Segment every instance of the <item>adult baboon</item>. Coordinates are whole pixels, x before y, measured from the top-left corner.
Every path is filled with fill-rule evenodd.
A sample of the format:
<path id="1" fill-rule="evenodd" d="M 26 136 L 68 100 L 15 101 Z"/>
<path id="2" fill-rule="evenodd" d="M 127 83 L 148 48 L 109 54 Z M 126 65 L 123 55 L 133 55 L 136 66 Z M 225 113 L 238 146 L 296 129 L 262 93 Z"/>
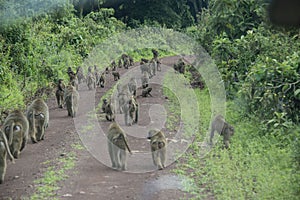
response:
<path id="1" fill-rule="evenodd" d="M 126 85 L 118 85 L 117 90 L 118 88 L 118 101 L 120 113 L 123 114 L 124 112 L 124 107 L 125 107 L 127 102 L 129 101 L 130 94 L 127 83 Z"/>
<path id="2" fill-rule="evenodd" d="M 125 105 L 124 108 L 124 114 L 125 124 L 129 126 L 133 125 L 133 123 L 137 123 L 138 121 L 138 105 L 134 97 L 132 96 Z"/>
<path id="3" fill-rule="evenodd" d="M 158 169 L 161 170 L 165 167 L 166 156 L 166 152 L 167 144 L 165 136 L 163 132 L 157 129 L 153 129 L 148 132 L 148 136 L 147 139 L 150 139 L 150 144 L 152 155 L 154 165 L 157 166 Z"/>
<path id="4" fill-rule="evenodd" d="M 87 85 L 90 91 L 91 90 L 96 88 L 96 82 L 95 77 L 93 73 L 89 72 L 87 76 Z"/>
<path id="5" fill-rule="evenodd" d="M 59 108 L 63 108 L 64 94 L 65 85 L 64 84 L 62 79 L 59 79 L 58 82 L 57 86 L 56 95 L 57 103 Z"/>
<path id="6" fill-rule="evenodd" d="M 220 115 L 216 115 L 216 116 L 213 121 L 211 125 L 210 140 L 210 144 L 212 144 L 212 140 L 214 136 L 214 132 L 217 131 L 222 137 L 223 135 L 223 142 L 226 148 L 229 148 L 230 137 L 234 135 L 234 127 L 229 124 L 225 121 L 224 117 Z"/>
<path id="7" fill-rule="evenodd" d="M 5 133 L 10 149 L 11 154 L 15 157 L 13 158 L 18 158 L 20 153 L 25 147 L 27 142 L 28 136 L 29 127 L 29 123 L 26 117 L 21 111 L 17 110 L 15 110 L 8 115 L 4 122 L 3 127 L 3 132 Z"/>
<path id="8" fill-rule="evenodd" d="M 26 114 L 29 124 L 29 134 L 33 143 L 36 143 L 37 141 L 44 140 L 45 129 L 48 127 L 49 119 L 49 109 L 47 105 L 42 98 L 37 98 L 31 103 L 27 109 L 27 113 Z"/>
<path id="9" fill-rule="evenodd" d="M 108 145 L 108 149 L 110 157 L 111 158 L 112 168 L 119 170 L 126 170 L 127 166 L 127 149 L 130 154 L 132 152 L 131 151 L 128 145 L 128 142 L 127 137 L 125 133 L 118 124 L 114 122 L 115 123 L 110 124 L 108 131 L 107 137 Z"/>
<path id="10" fill-rule="evenodd" d="M 80 65 L 77 69 L 76 73 L 79 85 L 80 84 L 83 82 L 84 82 L 85 78 L 82 67 Z"/>
<path id="11" fill-rule="evenodd" d="M 152 73 L 149 66 L 149 63 L 146 63 L 142 61 L 140 67 L 140 68 L 142 75 L 145 71 L 146 72 L 150 75 L 150 78 Z"/>
<path id="12" fill-rule="evenodd" d="M 71 85 L 68 85 L 65 90 L 64 96 L 66 107 L 68 112 L 68 116 L 71 116 L 72 118 L 76 117 L 77 111 L 78 111 L 79 95 L 78 91 Z"/>
<path id="13" fill-rule="evenodd" d="M 157 59 L 159 55 L 158 51 L 155 49 L 150 50 L 152 51 L 153 57 L 155 59 Z"/>
<path id="14" fill-rule="evenodd" d="M 142 76 L 141 78 L 142 86 L 143 88 L 147 88 L 149 84 L 149 73 L 145 71 Z"/>
<path id="15" fill-rule="evenodd" d="M 144 97 L 146 97 L 151 96 L 152 98 L 151 92 L 152 90 L 152 88 L 150 87 L 148 87 L 144 89 L 143 88 L 141 96 Z"/>
<path id="16" fill-rule="evenodd" d="M 71 85 L 75 87 L 77 91 L 78 89 L 78 80 L 77 76 L 75 76 L 71 78 L 70 81 Z"/>
<path id="17" fill-rule="evenodd" d="M 100 87 L 104 88 L 105 82 L 105 76 L 104 72 L 102 73 L 101 74 L 99 79 L 99 83 Z"/>
<path id="18" fill-rule="evenodd" d="M 10 151 L 10 150 L 6 136 L 3 132 L 4 131 L 0 130 L 0 183 L 1 185 L 4 181 L 4 179 L 6 172 L 6 168 L 7 166 L 6 159 L 7 154 L 9 158 L 14 164 L 14 158 Z"/>
<path id="19" fill-rule="evenodd" d="M 120 79 L 120 75 L 118 71 L 112 71 L 112 74 L 114 78 L 114 81 L 116 81 Z"/>
<path id="20" fill-rule="evenodd" d="M 133 95 L 136 96 L 137 84 L 136 78 L 134 77 L 132 77 L 129 82 L 128 85 L 129 92 Z"/>
<path id="21" fill-rule="evenodd" d="M 130 65 L 130 63 L 129 56 L 126 54 L 122 54 L 121 59 L 123 63 L 123 67 L 126 69 L 128 69 Z"/>
<path id="22" fill-rule="evenodd" d="M 185 72 L 185 64 L 182 58 L 180 58 L 177 63 L 173 65 L 175 71 L 179 71 L 177 72 L 184 74 Z"/>
<path id="23" fill-rule="evenodd" d="M 95 83 L 96 87 L 99 87 L 100 85 L 100 75 L 101 77 L 100 72 L 96 71 L 95 71 L 94 75 L 95 79 Z"/>

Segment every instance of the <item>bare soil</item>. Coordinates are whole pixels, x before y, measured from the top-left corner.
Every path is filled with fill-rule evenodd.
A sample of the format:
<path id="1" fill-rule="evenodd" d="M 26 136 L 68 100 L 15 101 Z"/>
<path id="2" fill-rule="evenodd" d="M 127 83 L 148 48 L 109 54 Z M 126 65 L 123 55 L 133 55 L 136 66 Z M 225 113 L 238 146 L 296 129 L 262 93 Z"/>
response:
<path id="1" fill-rule="evenodd" d="M 174 176 L 171 170 L 175 168 L 175 164 L 170 165 L 163 170 L 151 170 L 145 173 L 132 173 L 116 171 L 105 165 L 100 162 L 85 149 L 81 150 L 72 147 L 73 144 L 81 143 L 72 118 L 68 117 L 66 109 L 59 109 L 53 96 L 47 101 L 50 111 L 50 123 L 45 136 L 45 140 L 35 144 L 29 142 L 14 165 L 8 161 L 8 167 L 4 183 L 0 185 L 0 199 L 28 199 L 36 190 L 37 184 L 33 181 L 42 177 L 48 166 L 45 162 L 54 160 L 60 157 L 67 156 L 70 152 L 75 152 L 77 158 L 75 167 L 71 170 L 67 171 L 68 178 L 58 183 L 60 188 L 56 192 L 55 199 L 86 199 L 103 199 L 108 200 L 131 199 L 146 200 L 159 199 L 163 200 L 178 199 L 185 199 L 190 197 L 180 186 L 176 186 L 177 183 L 170 179 L 170 184 L 167 177 Z M 153 97 L 143 98 L 138 98 L 141 111 L 140 113 L 144 113 L 143 109 L 148 109 L 144 106 L 155 102 L 162 105 L 168 100 L 162 95 L 162 90 L 159 85 L 152 85 L 153 89 L 152 93 Z M 95 98 L 96 104 L 98 103 L 102 95 L 116 83 L 110 75 L 104 88 L 97 88 Z M 88 92 L 84 92 L 87 88 L 84 83 L 79 89 L 81 99 L 87 99 L 90 97 Z M 171 65 L 177 61 L 177 57 L 163 58 L 163 64 L 167 65 Z M 139 123 L 144 124 L 149 123 L 149 116 L 140 114 Z M 102 119 L 98 119 L 102 126 L 106 130 L 110 123 Z M 139 150 L 149 150 L 146 142 L 141 142 Z M 120 71 L 121 75 L 127 71 L 123 68 Z M 129 145 L 133 147 L 137 144 L 133 141 Z M 78 116 L 82 115 L 79 111 Z M 163 184 L 156 183 L 161 181 Z"/>

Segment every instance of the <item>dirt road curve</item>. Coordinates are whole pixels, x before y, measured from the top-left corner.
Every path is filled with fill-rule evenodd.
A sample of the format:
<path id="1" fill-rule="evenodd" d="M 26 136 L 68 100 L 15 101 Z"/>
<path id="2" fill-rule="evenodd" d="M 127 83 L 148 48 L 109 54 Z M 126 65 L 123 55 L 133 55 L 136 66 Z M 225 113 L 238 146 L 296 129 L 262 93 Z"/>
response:
<path id="1" fill-rule="evenodd" d="M 0 185 L 0 199 L 28 199 L 35 193 L 39 184 L 33 181 L 42 177 L 49 166 L 55 159 L 63 157 L 75 152 L 76 158 L 75 167 L 65 172 L 69 177 L 58 183 L 59 188 L 56 192 L 55 199 L 86 199 L 106 200 L 113 199 L 117 200 L 122 199 L 131 199 L 146 200 L 159 199 L 164 200 L 188 198 L 189 196 L 186 192 L 182 191 L 182 186 L 178 177 L 170 172 L 174 168 L 174 164 L 161 171 L 148 170 L 151 172 L 141 173 L 118 172 L 104 165 L 96 159 L 85 149 L 78 149 L 74 148 L 74 144 L 82 144 L 76 131 L 73 119 L 67 116 L 67 110 L 58 108 L 53 97 L 48 100 L 48 104 L 50 109 L 50 123 L 45 136 L 45 140 L 36 144 L 28 143 L 25 150 L 21 154 L 19 159 L 13 164 L 9 162 L 4 184 Z M 162 105 L 166 100 L 162 95 L 162 91 L 159 85 L 153 85 L 153 97 L 138 99 L 141 111 L 143 113 L 143 109 L 147 109 L 147 105 L 154 103 Z M 115 84 L 115 83 L 110 75 L 104 88 L 97 88 L 95 96 L 96 105 L 98 103 L 102 95 Z M 79 91 L 82 99 L 87 99 L 91 97 L 85 85 L 81 85 Z M 148 115 L 140 115 L 139 124 L 148 124 L 150 119 Z M 177 61 L 175 57 L 163 58 L 163 64 L 169 65 Z M 107 130 L 109 123 L 99 118 L 100 126 Z M 149 146 L 144 141 L 140 143 L 140 151 L 144 150 L 148 150 Z M 137 141 L 134 141 L 129 144 L 134 147 Z M 59 163 L 53 166 L 59 170 Z M 121 74 L 125 73 L 126 69 L 121 69 Z M 78 116 L 82 115 L 79 111 Z"/>

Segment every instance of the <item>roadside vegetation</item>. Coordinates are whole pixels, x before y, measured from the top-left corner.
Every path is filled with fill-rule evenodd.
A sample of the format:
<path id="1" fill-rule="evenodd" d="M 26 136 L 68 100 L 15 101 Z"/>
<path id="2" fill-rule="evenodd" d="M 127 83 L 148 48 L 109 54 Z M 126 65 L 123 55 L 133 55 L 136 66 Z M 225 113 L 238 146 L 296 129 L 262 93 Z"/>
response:
<path id="1" fill-rule="evenodd" d="M 145 26 L 157 26 L 175 29 L 189 35 L 199 42 L 214 60 L 222 76 L 226 89 L 227 101 L 226 120 L 235 127 L 235 134 L 232 138 L 230 149 L 224 149 L 220 141 L 204 158 L 201 149 L 211 118 L 209 91 L 204 82 L 203 87 L 194 89 L 199 102 L 200 130 L 196 135 L 196 140 L 191 146 L 190 152 L 185 155 L 183 163 L 178 163 L 176 172 L 194 178 L 196 199 L 200 199 L 206 196 L 212 196 L 216 199 L 297 199 L 300 194 L 300 117 L 300 38 L 299 29 L 291 27 L 279 27 L 270 23 L 266 10 L 268 4 L 262 0 L 185 0 L 149 1 L 145 4 L 124 1 L 117 5 L 110 5 L 109 1 L 64 1 L 52 0 L 44 5 L 48 10 L 34 8 L 24 14 L 25 9 L 36 1 L 24 0 L 22 6 L 19 1 L 9 4 L 5 1 L 0 1 L 0 123 L 8 111 L 18 108 L 22 109 L 38 94 L 49 94 L 48 92 L 60 78 L 67 80 L 67 67 L 74 69 L 81 64 L 95 46 L 112 35 L 125 30 Z M 137 60 L 151 57 L 151 51 L 146 49 L 127 52 Z M 174 128 L 175 118 L 168 122 L 169 128 Z M 39 180 L 38 184 L 44 185 L 48 180 L 45 173 L 45 180 Z M 155 16 L 150 12 L 140 13 L 155 7 Z M 45 198 L 36 193 L 32 198 Z M 160 56 L 171 55 L 162 50 Z M 192 75 L 188 73 L 184 76 L 191 80 Z M 49 177 L 54 170 L 49 166 Z M 171 105 L 170 110 L 177 114 Z M 49 178 L 50 182 L 59 180 Z M 53 189 L 49 188 L 50 197 Z M 129 13 L 128 9 L 137 11 Z M 65 163 L 66 170 L 70 164 Z"/>

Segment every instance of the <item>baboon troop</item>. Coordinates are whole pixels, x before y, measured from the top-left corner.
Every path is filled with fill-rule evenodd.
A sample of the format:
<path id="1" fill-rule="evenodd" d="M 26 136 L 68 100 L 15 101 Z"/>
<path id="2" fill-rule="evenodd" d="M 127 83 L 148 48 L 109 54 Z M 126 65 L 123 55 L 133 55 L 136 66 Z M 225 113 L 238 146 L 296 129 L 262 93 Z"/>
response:
<path id="1" fill-rule="evenodd" d="M 213 121 L 211 125 L 210 139 L 210 143 L 212 146 L 212 140 L 214 136 L 214 132 L 217 131 L 222 137 L 223 135 L 223 142 L 225 146 L 225 148 L 229 148 L 229 144 L 231 136 L 235 135 L 234 134 L 234 127 L 230 125 L 230 124 L 225 121 L 224 117 L 220 115 L 216 115 L 216 116 Z"/>
<path id="2" fill-rule="evenodd" d="M 10 149 L 10 151 L 14 158 L 18 158 L 21 151 L 25 148 L 27 141 L 28 137 L 29 125 L 28 121 L 25 116 L 21 111 L 17 110 L 15 110 L 8 115 L 4 122 L 3 127 L 3 132 L 5 133 Z"/>
<path id="3" fill-rule="evenodd" d="M 14 164 L 14 158 L 10 151 L 10 149 L 6 136 L 3 132 L 4 131 L 0 130 L 0 183 L 1 185 L 4 181 L 4 179 L 6 172 L 7 165 L 6 160 L 7 154 L 8 156 L 8 157 Z"/>
<path id="4" fill-rule="evenodd" d="M 115 123 L 110 124 L 107 135 L 108 147 L 109 154 L 111 159 L 112 167 L 113 168 L 119 170 L 126 170 L 127 166 L 127 150 L 130 154 L 132 152 L 131 151 L 128 145 L 128 142 L 127 137 L 125 133 L 118 124 L 114 122 Z"/>
<path id="5" fill-rule="evenodd" d="M 56 97 L 57 103 L 59 108 L 63 108 L 64 96 L 65 85 L 64 84 L 62 79 L 59 79 L 58 82 L 56 93 Z"/>
<path id="6" fill-rule="evenodd" d="M 37 99 L 36 99 L 28 106 L 26 114 L 29 124 L 29 134 L 33 143 L 37 143 L 39 141 L 44 140 L 45 130 L 48 126 L 49 120 L 49 109 L 47 105 L 44 101 L 43 99 L 39 98 Z"/>
<path id="7" fill-rule="evenodd" d="M 152 155 L 154 165 L 157 166 L 158 169 L 161 170 L 164 168 L 165 168 L 166 154 L 167 142 L 164 134 L 162 131 L 155 129 L 153 129 L 148 132 L 148 137 L 146 138 L 150 140 L 150 144 Z"/>
<path id="8" fill-rule="evenodd" d="M 71 116 L 72 118 L 76 117 L 76 116 L 78 109 L 79 98 L 79 94 L 75 87 L 71 86 L 73 85 L 68 85 L 65 90 L 64 95 L 65 102 L 68 113 L 68 116 Z"/>

